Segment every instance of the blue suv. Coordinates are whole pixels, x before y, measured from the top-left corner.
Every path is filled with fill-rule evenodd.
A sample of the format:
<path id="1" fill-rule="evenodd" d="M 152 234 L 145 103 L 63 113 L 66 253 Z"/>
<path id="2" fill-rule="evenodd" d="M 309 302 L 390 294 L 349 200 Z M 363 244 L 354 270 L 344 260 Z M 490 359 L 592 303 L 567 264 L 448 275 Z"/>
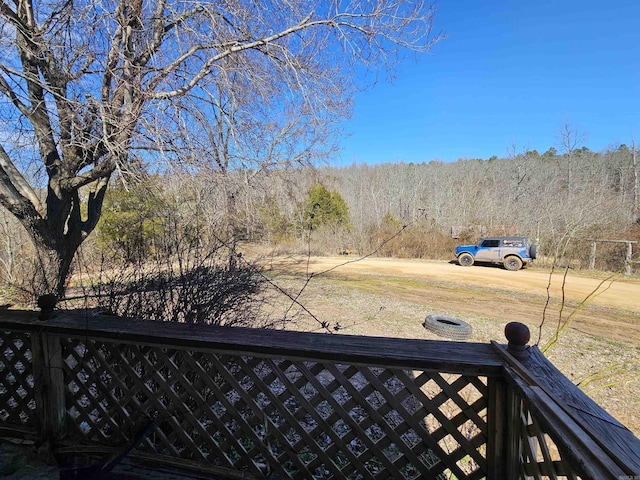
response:
<path id="1" fill-rule="evenodd" d="M 466 245 L 456 247 L 456 256 L 458 264 L 462 266 L 470 266 L 477 262 L 481 262 L 503 264 L 507 270 L 516 271 L 536 259 L 538 255 L 538 246 L 531 243 L 529 237 L 491 237 L 482 239 L 478 245 Z"/>

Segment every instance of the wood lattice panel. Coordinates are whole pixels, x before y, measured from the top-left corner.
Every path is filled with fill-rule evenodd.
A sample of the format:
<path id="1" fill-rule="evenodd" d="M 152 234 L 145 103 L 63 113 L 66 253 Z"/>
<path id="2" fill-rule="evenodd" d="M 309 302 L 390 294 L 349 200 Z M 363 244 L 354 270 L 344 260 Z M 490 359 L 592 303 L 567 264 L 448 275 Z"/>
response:
<path id="1" fill-rule="evenodd" d="M 477 479 L 486 477 L 487 409 L 486 378 L 312 361 L 302 361 L 200 352 L 80 339 L 62 339 L 69 428 L 86 441 L 115 445 L 123 445 L 148 418 L 155 418 L 155 428 L 138 449 L 146 452 L 243 472 L 258 478 L 266 478 L 273 474 L 292 479 L 348 478 L 352 479 L 413 478 L 442 478 Z"/>
<path id="2" fill-rule="evenodd" d="M 521 403 L 519 428 L 520 442 L 520 457 L 519 461 L 520 469 L 519 478 L 523 480 L 558 480 L 562 479 L 573 480 L 580 479 L 567 461 L 563 459 L 557 445 L 549 435 L 545 433 L 531 411 L 527 408 L 526 403 Z"/>
<path id="3" fill-rule="evenodd" d="M 34 382 L 30 334 L 21 332 L 3 332 L 0 338 L 0 425 L 7 427 L 13 427 L 26 428 L 30 430 L 35 429 L 36 421 L 36 403 L 34 397 Z"/>

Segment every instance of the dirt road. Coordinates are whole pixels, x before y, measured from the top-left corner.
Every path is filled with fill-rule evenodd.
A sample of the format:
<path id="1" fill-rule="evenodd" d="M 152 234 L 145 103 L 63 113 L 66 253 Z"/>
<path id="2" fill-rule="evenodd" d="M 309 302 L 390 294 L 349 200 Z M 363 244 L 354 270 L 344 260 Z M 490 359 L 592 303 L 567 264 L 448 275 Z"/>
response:
<path id="1" fill-rule="evenodd" d="M 564 320 L 578 307 L 571 327 L 585 333 L 618 341 L 632 342 L 640 346 L 640 280 L 619 275 L 610 280 L 570 272 L 564 280 L 565 271 L 557 270 L 552 275 L 549 270 L 529 269 L 512 272 L 499 267 L 487 266 L 462 267 L 454 263 L 418 260 L 367 258 L 363 260 L 343 257 L 320 257 L 302 258 L 298 257 L 281 261 L 287 268 L 299 271 L 308 271 L 316 275 L 323 272 L 328 276 L 349 281 L 351 286 L 369 292 L 382 291 L 391 296 L 419 303 L 434 305 L 463 314 L 506 320 L 517 320 L 536 324 L 540 324 L 546 304 L 546 316 L 548 323 L 557 323 L 561 315 Z"/>

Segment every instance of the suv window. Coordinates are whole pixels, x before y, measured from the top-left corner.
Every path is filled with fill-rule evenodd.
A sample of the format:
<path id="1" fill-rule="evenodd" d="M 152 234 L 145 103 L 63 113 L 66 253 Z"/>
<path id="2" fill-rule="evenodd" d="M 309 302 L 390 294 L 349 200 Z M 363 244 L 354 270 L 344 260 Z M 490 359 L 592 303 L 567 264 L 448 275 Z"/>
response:
<path id="1" fill-rule="evenodd" d="M 523 240 L 519 240 L 504 239 L 503 242 L 504 246 L 513 247 L 524 247 L 525 245 Z"/>
<path id="2" fill-rule="evenodd" d="M 480 245 L 482 247 L 499 247 L 499 243 L 500 243 L 499 239 L 486 239 L 488 240 L 483 240 Z"/>

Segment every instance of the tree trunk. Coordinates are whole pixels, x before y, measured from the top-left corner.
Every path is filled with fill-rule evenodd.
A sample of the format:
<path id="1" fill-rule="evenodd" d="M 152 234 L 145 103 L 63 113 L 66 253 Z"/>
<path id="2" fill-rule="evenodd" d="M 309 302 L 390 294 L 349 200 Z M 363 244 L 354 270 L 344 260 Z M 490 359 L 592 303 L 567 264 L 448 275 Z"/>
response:
<path id="1" fill-rule="evenodd" d="M 638 169 L 638 165 L 636 151 L 635 139 L 632 143 L 632 155 L 633 177 L 633 203 L 632 212 L 633 222 L 640 223 L 638 191 L 639 191 Z"/>
<path id="2" fill-rule="evenodd" d="M 35 239 L 34 240 L 36 255 L 34 263 L 34 271 L 32 281 L 32 287 L 36 298 L 42 295 L 49 294 L 54 294 L 59 300 L 64 298 L 65 293 L 73 259 L 77 250 L 78 246 L 67 245 L 65 241 L 57 243 L 57 247 L 53 247 L 49 244 L 45 244 Z"/>

